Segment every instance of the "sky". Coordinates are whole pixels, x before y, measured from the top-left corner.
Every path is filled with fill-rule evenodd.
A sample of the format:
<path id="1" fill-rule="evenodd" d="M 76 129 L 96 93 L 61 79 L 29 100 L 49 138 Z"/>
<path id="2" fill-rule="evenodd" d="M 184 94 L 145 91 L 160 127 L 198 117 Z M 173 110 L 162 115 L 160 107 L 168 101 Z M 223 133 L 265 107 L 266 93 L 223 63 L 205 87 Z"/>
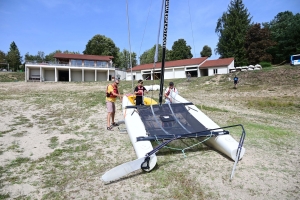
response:
<path id="1" fill-rule="evenodd" d="M 0 50 L 6 53 L 9 51 L 10 45 L 14 40 L 23 58 L 27 52 L 31 55 L 37 55 L 38 51 L 43 51 L 46 55 L 57 50 L 65 50 L 79 52 L 82 54 L 89 40 L 98 34 L 103 35 L 113 40 L 116 46 L 121 50 L 126 49 L 136 53 L 138 57 L 144 52 L 154 46 L 157 42 L 159 23 L 162 1 L 160 0 L 0 0 Z M 215 54 L 214 50 L 218 42 L 218 36 L 215 31 L 217 21 L 227 9 L 231 0 L 212 0 L 208 1 L 194 0 L 170 0 L 167 44 L 167 48 L 171 49 L 174 42 L 180 39 L 184 39 L 192 48 L 191 52 L 194 58 L 199 57 L 204 45 L 207 45 L 212 48 L 213 54 L 210 59 L 216 59 L 220 56 Z M 249 13 L 252 18 L 252 22 L 257 23 L 270 22 L 279 12 L 290 11 L 295 14 L 300 12 L 300 0 L 244 0 L 243 2 Z M 158 42 L 162 45 L 162 33 Z"/>

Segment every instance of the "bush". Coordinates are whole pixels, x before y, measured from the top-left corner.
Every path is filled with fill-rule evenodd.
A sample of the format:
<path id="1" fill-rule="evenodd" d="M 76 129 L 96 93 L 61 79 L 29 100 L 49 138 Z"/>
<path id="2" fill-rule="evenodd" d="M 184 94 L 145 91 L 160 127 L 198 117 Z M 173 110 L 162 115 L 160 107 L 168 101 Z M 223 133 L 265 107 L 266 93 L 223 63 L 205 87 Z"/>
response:
<path id="1" fill-rule="evenodd" d="M 262 68 L 271 67 L 271 64 L 272 63 L 263 61 L 259 63 L 262 67 Z"/>

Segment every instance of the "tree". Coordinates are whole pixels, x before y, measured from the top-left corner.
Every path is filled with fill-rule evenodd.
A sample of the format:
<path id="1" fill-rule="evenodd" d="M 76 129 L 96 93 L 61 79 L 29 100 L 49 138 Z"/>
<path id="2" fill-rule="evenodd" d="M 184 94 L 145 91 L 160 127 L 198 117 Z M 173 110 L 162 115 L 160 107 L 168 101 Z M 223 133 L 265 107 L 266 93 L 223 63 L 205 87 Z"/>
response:
<path id="1" fill-rule="evenodd" d="M 0 50 L 0 63 L 4 63 L 3 62 L 5 63 L 6 61 L 6 56 L 5 52 L 4 52 Z"/>
<path id="2" fill-rule="evenodd" d="M 121 63 L 119 67 L 120 68 L 126 69 L 130 68 L 130 54 L 128 50 L 124 49 L 123 50 L 123 51 L 119 53 L 120 63 Z M 137 65 L 137 58 L 136 58 L 137 56 L 135 52 L 133 52 L 131 53 L 131 57 L 132 67 L 133 67 Z"/>
<path id="3" fill-rule="evenodd" d="M 227 11 L 223 13 L 222 17 L 218 18 L 217 25 L 215 31 L 219 35 L 219 40 L 215 52 L 222 58 L 234 57 L 236 66 L 244 65 L 247 63 L 246 52 L 244 47 L 245 43 L 245 36 L 249 28 L 252 18 L 243 4 L 242 0 L 231 0 L 230 4 Z"/>
<path id="4" fill-rule="evenodd" d="M 55 58 L 54 57 L 53 58 L 54 54 L 58 53 L 62 53 L 62 51 L 61 50 L 57 50 L 53 52 L 48 54 L 48 55 L 45 56 L 45 61 L 48 62 L 55 62 Z"/>
<path id="5" fill-rule="evenodd" d="M 248 31 L 246 35 L 245 42 L 246 55 L 249 63 L 252 64 L 256 64 L 262 61 L 266 61 L 271 62 L 272 60 L 272 55 L 266 51 L 272 46 L 276 44 L 271 39 L 270 31 L 266 28 L 261 28 L 261 27 L 260 23 L 255 23 L 257 24 L 252 25 Z"/>
<path id="6" fill-rule="evenodd" d="M 205 45 L 200 53 L 201 57 L 210 57 L 212 55 L 212 51 L 210 47 L 207 45 Z"/>
<path id="7" fill-rule="evenodd" d="M 176 60 L 189 59 L 193 57 L 193 56 L 191 52 L 191 47 L 188 45 L 187 45 L 185 40 L 184 39 L 180 39 L 176 41 L 175 41 L 172 46 L 172 50 L 170 52 L 170 60 Z"/>
<path id="8" fill-rule="evenodd" d="M 271 36 L 272 40 L 276 42 L 276 45 L 270 48 L 269 51 L 272 54 L 273 58 L 273 63 L 280 63 L 283 61 L 289 61 L 290 54 L 291 55 L 296 54 L 300 52 L 300 14 L 298 13 L 294 15 L 293 14 L 293 13 L 289 11 L 284 11 L 286 12 L 281 12 L 277 14 L 273 20 L 269 23 L 265 23 L 264 25 L 269 28 L 271 32 Z"/>
<path id="9" fill-rule="evenodd" d="M 154 63 L 154 58 L 156 49 L 156 45 L 155 44 L 152 48 L 146 51 L 139 57 L 140 61 L 141 66 L 143 64 Z M 157 62 L 161 62 L 162 60 L 162 47 L 159 43 L 158 48 L 158 58 Z M 167 48 L 166 51 L 166 56 L 165 60 L 167 61 L 170 60 L 170 52 Z"/>
<path id="10" fill-rule="evenodd" d="M 86 46 L 86 49 L 82 52 L 85 54 L 94 55 L 113 56 L 113 61 L 116 67 L 121 65 L 119 58 L 119 52 L 120 50 L 111 39 L 106 37 L 103 35 L 97 34 L 90 40 L 88 42 Z"/>
<path id="11" fill-rule="evenodd" d="M 21 65 L 22 60 L 22 56 L 20 56 L 20 53 L 17 46 L 14 41 L 10 44 L 10 49 L 8 53 L 7 54 L 7 62 L 9 63 L 10 69 L 14 70 L 12 71 L 16 71 L 18 70 L 20 65 Z"/>

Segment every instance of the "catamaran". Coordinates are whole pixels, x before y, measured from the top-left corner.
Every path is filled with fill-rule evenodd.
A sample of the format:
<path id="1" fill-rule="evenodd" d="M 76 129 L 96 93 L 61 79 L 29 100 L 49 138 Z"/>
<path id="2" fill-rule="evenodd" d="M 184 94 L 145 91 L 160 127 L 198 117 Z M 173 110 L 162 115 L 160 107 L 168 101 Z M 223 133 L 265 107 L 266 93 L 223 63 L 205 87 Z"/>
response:
<path id="1" fill-rule="evenodd" d="M 138 159 L 117 166 L 106 172 L 101 178 L 105 182 L 109 182 L 117 180 L 137 170 L 150 171 L 155 167 L 158 161 L 156 154 L 159 150 L 174 140 L 190 138 L 203 138 L 203 142 L 209 146 L 224 154 L 234 161 L 234 163 L 230 178 L 232 180 L 235 169 L 238 162 L 243 156 L 245 152 L 243 145 L 246 133 L 242 124 L 228 126 L 224 127 L 220 127 L 192 103 L 174 92 L 169 93 L 173 103 L 167 104 L 162 103 L 163 97 L 165 55 L 166 51 L 166 47 L 168 23 L 169 0 L 163 0 L 164 14 L 163 47 L 163 53 L 162 57 L 161 70 L 159 98 L 159 103 L 148 97 L 144 97 L 144 105 L 135 106 L 135 95 L 127 95 L 123 97 L 122 106 L 126 129 Z M 242 131 L 239 143 L 234 139 L 226 129 L 240 125 Z M 162 141 L 157 147 L 153 148 L 151 141 Z"/>

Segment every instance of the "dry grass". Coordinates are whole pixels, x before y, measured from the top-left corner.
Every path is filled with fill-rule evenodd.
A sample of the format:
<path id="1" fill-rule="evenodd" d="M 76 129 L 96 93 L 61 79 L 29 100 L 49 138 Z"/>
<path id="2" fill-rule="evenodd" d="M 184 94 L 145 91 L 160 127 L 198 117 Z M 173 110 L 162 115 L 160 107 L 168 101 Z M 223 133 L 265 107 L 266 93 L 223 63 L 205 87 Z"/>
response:
<path id="1" fill-rule="evenodd" d="M 247 133 L 245 142 L 246 154 L 237 167 L 234 179 L 229 181 L 233 162 L 217 152 L 203 145 L 198 146 L 186 151 L 186 159 L 179 151 L 164 149 L 158 153 L 158 166 L 150 173 L 136 172 L 121 180 L 110 184 L 104 184 L 100 179 L 103 173 L 113 167 L 136 158 L 133 148 L 127 134 L 120 134 L 117 130 L 110 132 L 105 130 L 106 114 L 104 102 L 106 82 L 100 83 L 26 83 L 22 82 L 0 83 L 0 199 L 167 199 L 298 199 L 300 195 L 299 190 L 299 155 L 300 69 L 284 66 L 256 72 L 249 72 L 237 74 L 241 80 L 237 90 L 232 89 L 232 74 L 212 77 L 194 78 L 190 83 L 183 79 L 173 80 L 181 95 L 190 100 L 218 124 L 222 126 L 242 123 L 245 127 Z M 122 92 L 127 93 L 131 91 L 131 82 L 123 82 L 119 85 Z M 189 140 L 183 143 L 178 141 L 169 145 L 182 148 L 197 141 Z M 238 140 L 240 133 L 238 129 L 231 129 L 231 134 Z M 118 101 L 117 119 L 122 120 L 121 107 Z M 145 81 L 146 85 L 159 83 L 157 82 Z M 157 97 L 158 91 L 149 94 Z"/>

